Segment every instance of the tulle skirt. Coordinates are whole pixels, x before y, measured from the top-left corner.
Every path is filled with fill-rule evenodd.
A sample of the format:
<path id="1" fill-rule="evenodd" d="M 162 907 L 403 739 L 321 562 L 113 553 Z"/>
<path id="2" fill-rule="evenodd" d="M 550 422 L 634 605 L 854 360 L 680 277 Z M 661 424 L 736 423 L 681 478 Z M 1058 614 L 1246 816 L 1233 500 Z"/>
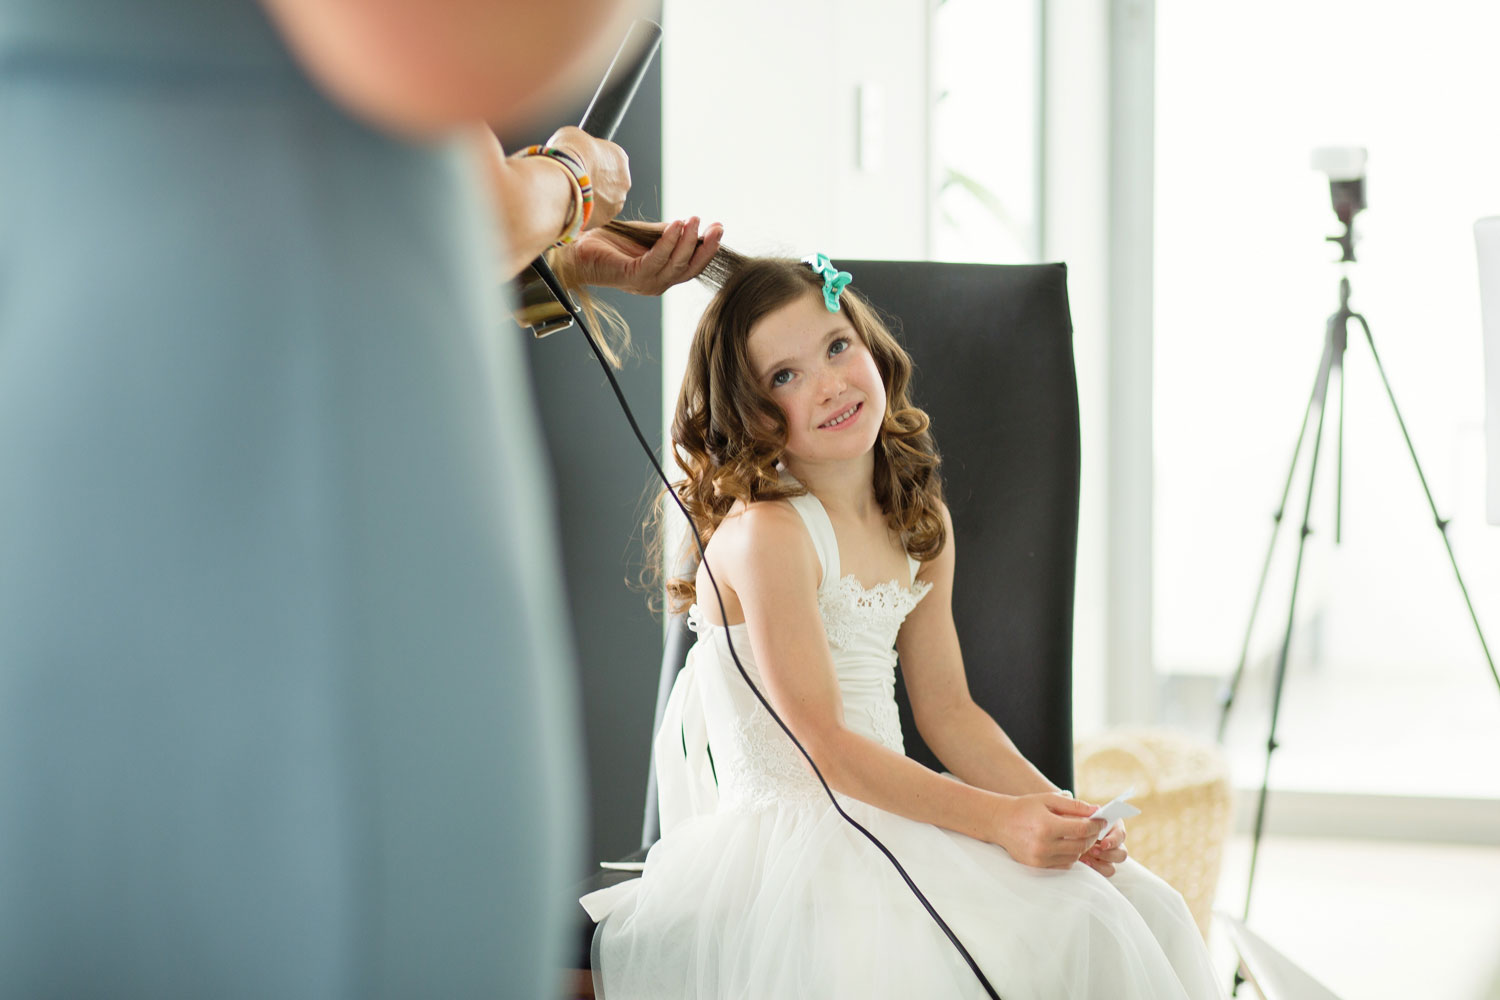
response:
<path id="1" fill-rule="evenodd" d="M 596 988 L 605 1000 L 684 998 L 843 998 L 986 997 L 979 980 L 885 857 L 830 807 L 801 803 L 748 812 L 724 811 L 687 820 L 651 849 L 642 877 L 585 901 L 598 927 Z M 857 801 L 841 799 L 847 811 L 888 846 L 975 959 L 1004 1000 L 1164 1000 L 1221 997 L 1203 941 L 1181 896 L 1142 866 L 1127 860 L 1110 879 L 1079 863 L 1064 871 L 1036 869 L 1014 861 L 1002 848 L 888 813 Z"/>

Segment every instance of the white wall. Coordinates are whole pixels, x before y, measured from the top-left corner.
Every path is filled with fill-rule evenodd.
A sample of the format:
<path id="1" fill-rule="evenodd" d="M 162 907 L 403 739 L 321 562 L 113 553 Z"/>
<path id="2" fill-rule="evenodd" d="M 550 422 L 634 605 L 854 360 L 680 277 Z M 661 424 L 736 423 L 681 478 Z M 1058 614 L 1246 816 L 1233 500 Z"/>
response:
<path id="1" fill-rule="evenodd" d="M 827 253 L 834 258 L 926 259 L 928 243 L 928 8 L 925 0 L 766 0 L 751 4 L 723 0 L 665 0 L 663 21 L 664 211 L 669 218 L 693 215 L 724 223 L 726 244 L 753 253 Z M 664 406 L 670 415 L 681 379 L 683 353 L 708 293 L 694 285 L 668 293 L 665 304 Z M 859 166 L 859 89 L 867 85 L 885 111 L 866 137 L 867 167 Z"/>

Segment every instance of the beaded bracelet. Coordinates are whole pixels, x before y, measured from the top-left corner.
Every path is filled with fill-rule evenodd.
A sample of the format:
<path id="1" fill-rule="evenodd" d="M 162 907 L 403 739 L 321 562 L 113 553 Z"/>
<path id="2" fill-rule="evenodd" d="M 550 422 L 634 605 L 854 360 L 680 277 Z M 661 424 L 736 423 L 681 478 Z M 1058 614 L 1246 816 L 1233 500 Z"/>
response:
<path id="1" fill-rule="evenodd" d="M 542 145 L 531 145 L 520 153 L 521 157 L 544 156 L 563 166 L 573 179 L 574 210 L 560 237 L 554 246 L 560 247 L 575 241 L 592 216 L 593 198 L 592 185 L 584 163 L 575 155 L 562 148 Z"/>

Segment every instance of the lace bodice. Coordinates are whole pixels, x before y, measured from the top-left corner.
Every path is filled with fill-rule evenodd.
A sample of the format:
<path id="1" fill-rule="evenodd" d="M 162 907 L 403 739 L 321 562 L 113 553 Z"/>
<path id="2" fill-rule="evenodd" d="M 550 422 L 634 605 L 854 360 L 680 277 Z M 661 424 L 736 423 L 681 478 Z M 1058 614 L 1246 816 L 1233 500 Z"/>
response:
<path id="1" fill-rule="evenodd" d="M 745 684 L 729 653 L 730 640 L 751 681 L 764 692 L 745 624 L 721 626 L 706 622 L 696 604 L 689 610 L 688 625 L 699 637 L 684 674 L 692 671 L 697 675 L 684 683 L 698 686 L 712 753 L 719 809 L 754 809 L 802 804 L 826 804 L 826 796 L 792 742 Z M 896 655 L 893 644 L 904 621 L 932 586 L 920 580 L 906 586 L 893 579 L 867 588 L 853 575 L 838 576 L 838 551 L 831 523 L 816 498 L 810 494 L 791 500 L 808 527 L 825 573 L 818 595 L 819 609 L 838 679 L 846 726 L 898 752 L 905 752 L 894 695 Z M 908 566 L 913 575 L 917 564 L 913 559 Z"/>
<path id="2" fill-rule="evenodd" d="M 888 581 L 869 588 L 864 588 L 852 573 L 838 579 L 833 585 L 822 588 L 819 594 L 819 607 L 830 647 L 834 649 L 852 648 L 859 634 L 872 631 L 882 634 L 889 632 L 894 639 L 905 618 L 932 586 L 928 583 L 916 580 L 911 587 L 902 587 L 895 581 Z"/>
<path id="3" fill-rule="evenodd" d="M 881 635 L 890 633 L 892 643 L 906 617 L 932 586 L 928 583 L 916 580 L 909 588 L 892 581 L 865 588 L 852 573 L 819 590 L 819 608 L 830 649 L 834 651 L 854 648 L 860 636 L 875 633 Z M 703 619 L 699 605 L 693 604 L 688 611 L 687 624 L 690 631 L 699 634 L 720 627 Z"/>

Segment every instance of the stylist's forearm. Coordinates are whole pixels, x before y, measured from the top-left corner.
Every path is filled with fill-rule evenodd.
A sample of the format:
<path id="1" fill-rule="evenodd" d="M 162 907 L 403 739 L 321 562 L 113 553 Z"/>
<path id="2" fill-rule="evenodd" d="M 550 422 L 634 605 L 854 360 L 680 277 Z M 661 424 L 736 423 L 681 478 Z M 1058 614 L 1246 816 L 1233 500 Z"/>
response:
<path id="1" fill-rule="evenodd" d="M 488 130 L 482 128 L 475 136 L 475 145 L 483 160 L 494 202 L 493 208 L 502 246 L 502 280 L 514 277 L 558 239 L 574 207 L 572 183 L 566 170 L 545 157 L 506 158 L 499 144 Z"/>

